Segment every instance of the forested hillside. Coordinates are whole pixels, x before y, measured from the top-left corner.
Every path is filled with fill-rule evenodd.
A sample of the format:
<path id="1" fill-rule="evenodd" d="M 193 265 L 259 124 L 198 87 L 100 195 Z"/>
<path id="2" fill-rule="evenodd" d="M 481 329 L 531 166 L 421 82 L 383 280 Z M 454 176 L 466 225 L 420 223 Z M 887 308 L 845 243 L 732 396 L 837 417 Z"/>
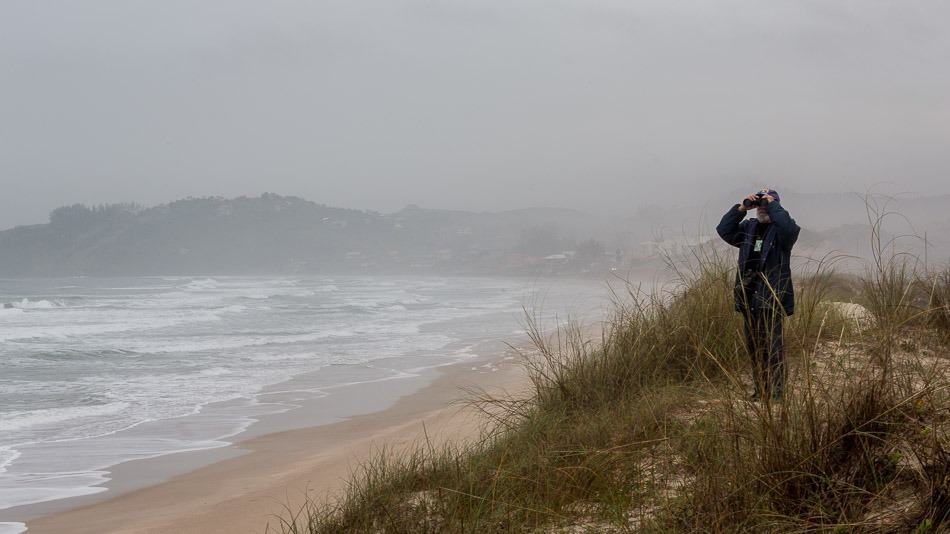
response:
<path id="1" fill-rule="evenodd" d="M 331 207 L 294 197 L 266 194 L 252 198 L 191 198 L 149 208 L 126 204 L 91 207 L 76 205 L 54 209 L 47 224 L 17 227 L 0 233 L 0 276 L 129 275 L 192 273 L 244 274 L 253 273 L 333 272 L 452 272 L 467 273 L 491 271 L 527 272 L 544 267 L 543 257 L 567 250 L 592 239 L 598 227 L 596 218 L 573 210 L 543 208 L 493 213 L 429 210 L 411 206 L 392 214 Z M 604 261 L 604 246 L 594 239 L 589 258 L 576 258 L 590 264 Z"/>

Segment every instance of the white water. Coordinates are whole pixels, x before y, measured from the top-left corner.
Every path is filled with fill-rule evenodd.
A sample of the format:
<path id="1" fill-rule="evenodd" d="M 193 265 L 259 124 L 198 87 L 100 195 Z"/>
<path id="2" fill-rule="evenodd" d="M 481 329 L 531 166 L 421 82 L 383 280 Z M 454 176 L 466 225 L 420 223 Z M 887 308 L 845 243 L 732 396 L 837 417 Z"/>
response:
<path id="1" fill-rule="evenodd" d="M 0 280 L 0 509 L 104 491 L 109 481 L 109 468 L 123 461 L 221 446 L 264 415 L 290 410 L 293 406 L 262 401 L 262 390 L 298 376 L 315 373 L 319 386 L 308 392 L 313 396 L 328 395 L 340 384 L 413 376 L 422 369 L 468 358 L 468 348 L 485 339 L 510 339 L 522 317 L 522 306 L 544 291 L 548 315 L 576 310 L 597 293 L 598 284 L 577 282 L 535 283 L 512 279 L 417 277 L 211 278 L 153 278 L 38 280 Z M 23 531 L 21 523 L 0 523 L 0 534 Z"/>

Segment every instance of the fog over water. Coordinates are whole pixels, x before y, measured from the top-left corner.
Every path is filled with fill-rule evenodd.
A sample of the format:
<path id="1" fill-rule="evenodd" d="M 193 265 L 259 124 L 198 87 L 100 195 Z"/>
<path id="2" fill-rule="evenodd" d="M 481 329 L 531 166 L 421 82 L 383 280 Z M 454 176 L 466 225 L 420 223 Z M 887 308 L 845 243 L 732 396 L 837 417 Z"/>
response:
<path id="1" fill-rule="evenodd" d="M 498 210 L 530 206 L 560 206 L 622 215 L 640 206 L 766 185 L 804 193 L 861 190 L 881 181 L 900 191 L 948 193 L 950 152 L 950 35 L 945 30 L 950 4 L 934 1 L 885 2 L 749 1 L 706 2 L 540 1 L 282 1 L 208 0 L 202 2 L 105 0 L 70 2 L 7 0 L 0 7 L 0 227 L 46 222 L 50 209 L 73 203 L 135 202 L 151 205 L 189 196 L 285 193 L 332 205 L 392 212 L 411 202 L 434 208 Z"/>

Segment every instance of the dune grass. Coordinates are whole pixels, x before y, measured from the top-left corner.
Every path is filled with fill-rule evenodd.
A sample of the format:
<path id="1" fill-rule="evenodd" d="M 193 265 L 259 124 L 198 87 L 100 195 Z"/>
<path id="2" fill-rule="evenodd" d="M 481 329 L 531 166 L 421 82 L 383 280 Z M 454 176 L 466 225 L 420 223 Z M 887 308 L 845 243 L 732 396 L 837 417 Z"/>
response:
<path id="1" fill-rule="evenodd" d="M 312 502 L 272 522 L 270 531 L 288 533 L 374 532 L 937 532 L 950 528 L 950 351 L 948 345 L 950 270 L 920 273 L 916 264 L 882 255 L 862 278 L 835 274 L 833 259 L 825 258 L 807 266 L 808 274 L 797 278 L 797 312 L 786 323 L 786 348 L 791 370 L 784 402 L 754 403 L 745 401 L 752 387 L 740 316 L 733 310 L 733 260 L 706 252 L 669 266 L 677 278 L 673 285 L 645 291 L 632 285 L 616 297 L 615 310 L 597 339 L 588 339 L 575 323 L 549 333 L 527 320 L 534 349 L 521 354 L 532 389 L 521 399 L 474 395 L 470 406 L 485 413 L 486 427 L 479 441 L 435 447 L 428 440 L 407 451 L 382 451 L 354 472 L 346 491 L 332 502 Z M 830 303 L 847 295 L 867 308 L 867 321 L 854 321 Z"/>

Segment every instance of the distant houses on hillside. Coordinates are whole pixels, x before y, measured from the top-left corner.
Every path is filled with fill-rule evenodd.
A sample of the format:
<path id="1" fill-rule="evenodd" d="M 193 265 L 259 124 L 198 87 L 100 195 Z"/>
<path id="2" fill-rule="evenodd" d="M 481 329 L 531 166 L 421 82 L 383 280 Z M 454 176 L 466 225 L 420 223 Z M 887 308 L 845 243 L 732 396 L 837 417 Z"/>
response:
<path id="1" fill-rule="evenodd" d="M 658 257 L 662 252 L 681 253 L 708 239 L 670 238 L 637 244 L 646 231 L 636 225 L 608 225 L 604 219 L 570 210 L 538 208 L 493 213 L 422 209 L 414 205 L 392 214 L 336 208 L 298 198 L 265 193 L 258 197 L 220 198 L 189 198 L 149 208 L 132 205 L 68 206 L 52 211 L 49 223 L 0 231 L 0 276 L 133 275 L 195 273 L 236 274 L 294 272 L 497 274 L 534 275 L 585 275 L 625 269 Z"/>

